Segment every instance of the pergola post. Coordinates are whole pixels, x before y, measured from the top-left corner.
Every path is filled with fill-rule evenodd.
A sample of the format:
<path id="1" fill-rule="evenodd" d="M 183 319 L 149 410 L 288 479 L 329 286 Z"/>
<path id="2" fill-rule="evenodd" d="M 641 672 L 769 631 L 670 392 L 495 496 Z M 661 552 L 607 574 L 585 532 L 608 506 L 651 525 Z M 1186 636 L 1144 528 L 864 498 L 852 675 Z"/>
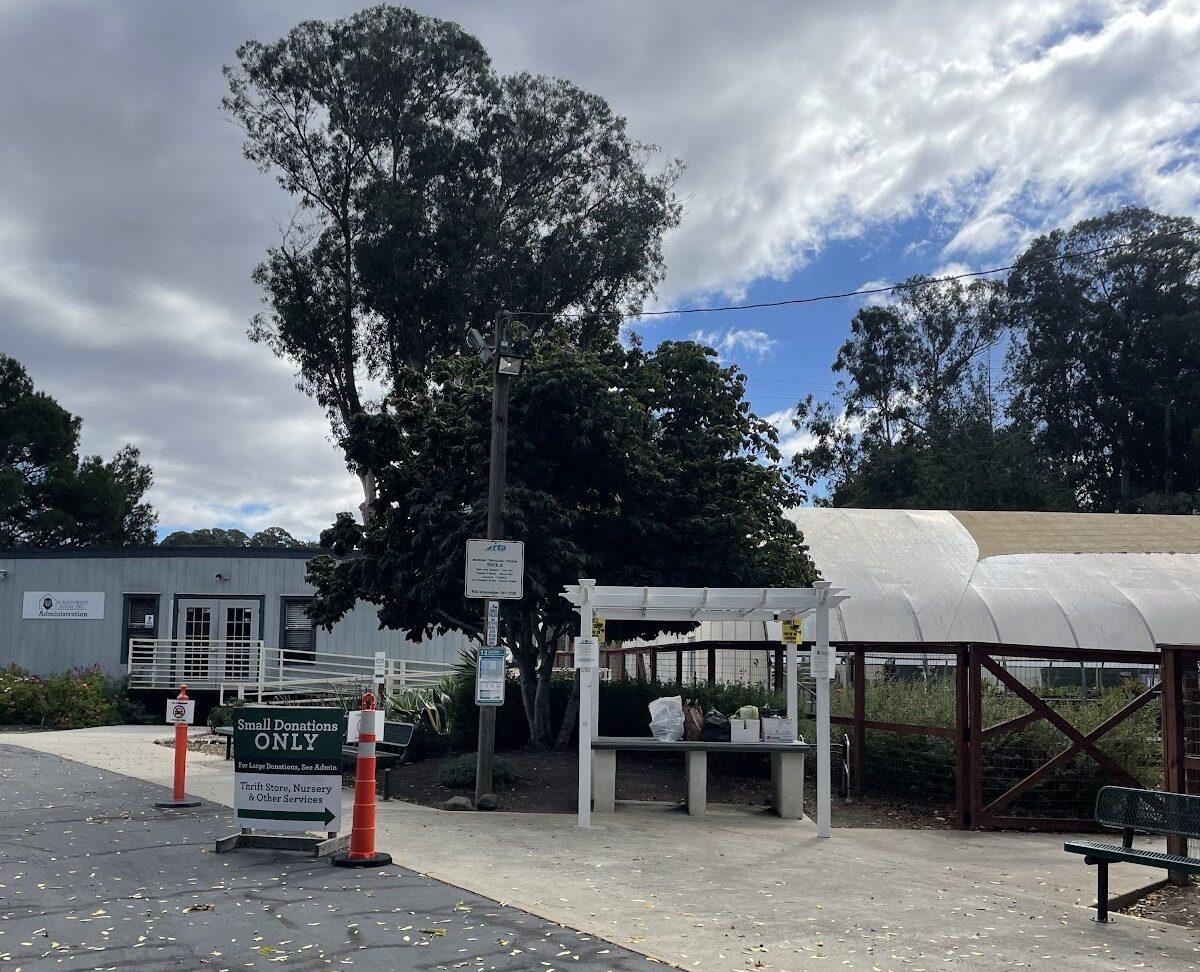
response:
<path id="1" fill-rule="evenodd" d="M 580 684 L 578 747 L 578 827 L 590 828 L 592 777 L 592 741 L 595 735 L 595 705 L 594 684 L 597 679 L 597 671 L 591 668 L 580 668 L 579 673 Z M 580 637 L 591 636 L 594 611 L 591 596 L 595 583 L 594 579 L 579 579 L 582 598 L 579 608 L 580 618 Z"/>
<path id="2" fill-rule="evenodd" d="M 818 593 L 815 627 L 815 638 L 811 660 L 811 667 L 816 685 L 817 788 L 817 825 L 819 837 L 826 838 L 831 837 L 830 682 L 833 672 L 833 663 L 830 654 L 827 594 L 831 584 L 827 581 L 818 581 L 813 584 Z M 789 692 L 795 692 L 794 670 L 789 681 Z"/>

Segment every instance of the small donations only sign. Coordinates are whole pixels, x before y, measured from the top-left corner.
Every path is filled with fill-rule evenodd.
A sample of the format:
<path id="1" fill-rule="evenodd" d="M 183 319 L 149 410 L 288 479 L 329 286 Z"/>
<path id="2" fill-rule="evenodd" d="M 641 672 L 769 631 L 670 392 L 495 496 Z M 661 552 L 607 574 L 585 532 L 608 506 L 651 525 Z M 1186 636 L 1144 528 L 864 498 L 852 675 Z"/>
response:
<path id="1" fill-rule="evenodd" d="M 479 649 L 477 656 L 476 704 L 480 706 L 495 706 L 502 705 L 504 701 L 506 662 L 506 652 L 504 648 L 485 648 Z"/>
<path id="2" fill-rule="evenodd" d="M 239 827 L 288 832 L 324 831 L 335 834 L 340 828 L 341 806 L 341 747 L 346 734 L 346 713 L 338 708 L 307 708 L 246 707 L 234 710 L 233 733 L 235 784 L 234 803 L 235 821 Z"/>
<path id="3" fill-rule="evenodd" d="M 524 543 L 520 541 L 472 539 L 466 541 L 465 572 L 465 598 L 508 600 L 520 600 L 523 596 Z"/>

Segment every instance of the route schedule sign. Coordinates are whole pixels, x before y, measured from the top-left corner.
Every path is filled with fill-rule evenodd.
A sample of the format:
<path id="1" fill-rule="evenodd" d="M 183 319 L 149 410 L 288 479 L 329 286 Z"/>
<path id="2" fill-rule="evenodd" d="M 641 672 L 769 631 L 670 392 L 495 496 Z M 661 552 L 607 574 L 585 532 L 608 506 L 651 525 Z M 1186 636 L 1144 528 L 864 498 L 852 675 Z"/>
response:
<path id="1" fill-rule="evenodd" d="M 304 832 L 310 831 L 339 832 L 341 820 L 341 750 L 347 727 L 346 714 L 341 709 L 324 707 L 245 707 L 234 710 L 233 723 L 235 823 L 240 827 L 269 831 Z"/>
<path id="2" fill-rule="evenodd" d="M 521 541 L 470 539 L 466 541 L 464 586 L 466 598 L 505 600 L 510 599 L 520 600 L 523 596 L 524 543 Z"/>

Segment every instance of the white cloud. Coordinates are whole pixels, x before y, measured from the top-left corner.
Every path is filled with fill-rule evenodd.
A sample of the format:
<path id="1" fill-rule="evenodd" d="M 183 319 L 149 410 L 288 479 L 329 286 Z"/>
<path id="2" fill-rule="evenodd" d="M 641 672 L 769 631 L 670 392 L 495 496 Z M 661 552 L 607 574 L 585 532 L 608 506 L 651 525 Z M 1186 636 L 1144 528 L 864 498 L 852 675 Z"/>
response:
<path id="1" fill-rule="evenodd" d="M 669 237 L 662 307 L 742 295 L 761 276 L 783 277 L 817 257 L 830 241 L 890 229 L 891 222 L 921 216 L 921 241 L 893 241 L 940 257 L 977 263 L 1018 248 L 1029 235 L 1130 199 L 1174 213 L 1196 213 L 1200 196 L 1195 107 L 1200 99 L 1200 5 L 1193 0 L 1136 3 L 1123 0 L 821 4 L 613 0 L 591 3 L 426 1 L 415 4 L 476 32 L 502 69 L 559 74 L 607 97 L 638 136 L 685 160 L 683 224 Z M 0 168 L 0 349 L 26 362 L 36 381 L 85 418 L 85 448 L 108 455 L 129 439 L 143 446 L 158 475 L 153 497 L 168 525 L 209 526 L 215 517 L 250 527 L 271 522 L 310 536 L 359 499 L 316 408 L 296 391 L 289 368 L 243 337 L 260 299 L 248 275 L 291 210 L 280 190 L 240 156 L 240 133 L 220 115 L 221 67 L 245 38 L 274 39 L 302 18 L 339 16 L 363 5 L 356 2 L 162 4 L 156 0 L 97 5 L 41 0 L 0 5 L 0 128 L 6 133 Z M 774 351 L 767 333 L 740 326 L 706 331 L 723 355 L 756 360 Z"/>
<path id="2" fill-rule="evenodd" d="M 805 431 L 794 428 L 792 421 L 795 414 L 795 409 L 785 409 L 763 416 L 764 420 L 775 427 L 778 431 L 779 437 L 779 447 L 784 464 L 790 462 L 797 452 L 811 448 L 817 443 L 816 437 Z"/>
<path id="3" fill-rule="evenodd" d="M 737 356 L 763 360 L 777 347 L 779 342 L 764 331 L 756 329 L 731 328 L 724 330 L 707 330 L 699 329 L 688 335 L 691 340 L 714 348 L 723 360 L 729 360 Z"/>

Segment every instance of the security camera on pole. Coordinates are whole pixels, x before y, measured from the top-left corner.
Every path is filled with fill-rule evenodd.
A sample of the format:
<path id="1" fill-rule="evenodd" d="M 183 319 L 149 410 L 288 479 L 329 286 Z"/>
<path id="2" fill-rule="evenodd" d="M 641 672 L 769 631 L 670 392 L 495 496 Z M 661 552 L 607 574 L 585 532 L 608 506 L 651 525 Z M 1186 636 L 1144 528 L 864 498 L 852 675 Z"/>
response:
<path id="1" fill-rule="evenodd" d="M 487 541 L 468 540 L 465 567 L 465 596 L 484 599 L 485 647 L 480 651 L 477 664 L 477 704 L 479 708 L 475 801 L 477 808 L 484 796 L 489 796 L 489 806 L 494 806 L 493 773 L 496 707 L 503 702 L 503 651 L 499 646 L 499 600 L 520 599 L 523 594 L 523 543 L 504 541 L 504 494 L 506 465 L 509 381 L 523 371 L 523 358 L 509 344 L 507 331 L 511 315 L 502 309 L 495 318 L 492 346 L 488 347 L 479 332 L 472 328 L 467 331 L 468 341 L 484 362 L 492 365 L 493 383 L 487 526 Z M 498 699 L 493 684 L 498 653 L 500 676 Z"/>

